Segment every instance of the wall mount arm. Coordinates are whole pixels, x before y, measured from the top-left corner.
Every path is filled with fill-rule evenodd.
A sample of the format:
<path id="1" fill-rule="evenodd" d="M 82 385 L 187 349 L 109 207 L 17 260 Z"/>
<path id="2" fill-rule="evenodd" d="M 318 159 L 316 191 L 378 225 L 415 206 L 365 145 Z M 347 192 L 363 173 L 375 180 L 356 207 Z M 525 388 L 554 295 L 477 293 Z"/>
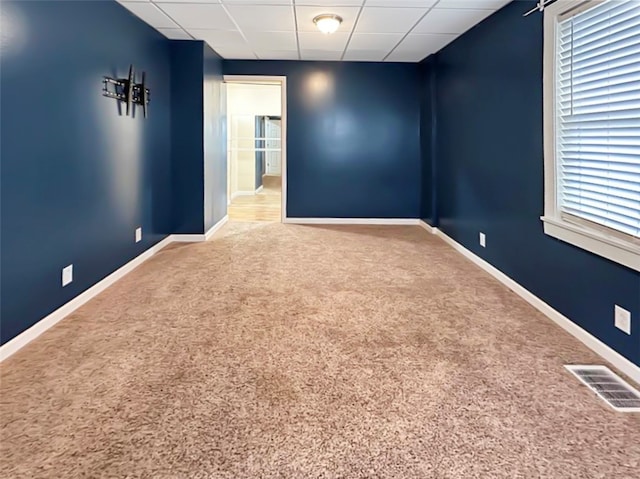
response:
<path id="1" fill-rule="evenodd" d="M 103 79 L 103 88 L 102 92 L 103 96 L 117 100 L 126 103 L 126 112 L 127 116 L 131 114 L 132 110 L 132 105 L 137 104 L 143 107 L 144 118 L 147 118 L 147 106 L 150 101 L 150 90 L 145 86 L 146 73 L 142 72 L 142 83 L 139 84 L 135 83 L 135 79 L 134 66 L 130 64 L 128 78 L 117 79 L 105 76 Z"/>

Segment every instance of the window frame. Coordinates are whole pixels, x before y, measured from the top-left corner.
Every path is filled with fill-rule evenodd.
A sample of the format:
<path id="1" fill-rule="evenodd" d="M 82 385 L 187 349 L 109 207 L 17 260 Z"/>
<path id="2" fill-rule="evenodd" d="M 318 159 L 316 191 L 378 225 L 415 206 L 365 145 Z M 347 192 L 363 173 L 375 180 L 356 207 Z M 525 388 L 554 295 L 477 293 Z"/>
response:
<path id="1" fill-rule="evenodd" d="M 544 147 L 544 215 L 540 218 L 543 222 L 545 234 L 588 251 L 640 272 L 640 241 L 616 230 L 576 217 L 568 217 L 560 211 L 557 200 L 556 113 L 556 61 L 557 27 L 559 22 L 596 6 L 606 0 L 568 0 L 555 2 L 544 9 L 544 60 L 543 71 Z"/>

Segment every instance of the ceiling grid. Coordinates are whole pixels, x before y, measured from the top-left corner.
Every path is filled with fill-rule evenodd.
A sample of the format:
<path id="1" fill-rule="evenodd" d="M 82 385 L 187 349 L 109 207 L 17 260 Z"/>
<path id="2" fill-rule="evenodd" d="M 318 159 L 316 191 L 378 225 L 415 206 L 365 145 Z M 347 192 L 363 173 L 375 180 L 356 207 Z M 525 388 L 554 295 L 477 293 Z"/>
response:
<path id="1" fill-rule="evenodd" d="M 443 47 L 509 2 L 511 0 L 117 0 L 125 7 L 170 39 L 202 39 L 225 59 L 303 60 L 418 62 Z M 313 18 L 321 14 L 337 14 L 344 20 L 336 33 L 329 35 L 319 32 L 313 22 Z"/>

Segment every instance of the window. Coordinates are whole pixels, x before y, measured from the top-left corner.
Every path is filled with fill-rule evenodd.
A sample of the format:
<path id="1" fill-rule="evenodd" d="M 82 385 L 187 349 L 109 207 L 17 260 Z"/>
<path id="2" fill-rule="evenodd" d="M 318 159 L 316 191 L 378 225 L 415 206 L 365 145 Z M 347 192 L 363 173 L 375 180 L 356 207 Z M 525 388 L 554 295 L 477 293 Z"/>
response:
<path id="1" fill-rule="evenodd" d="M 640 0 L 559 0 L 545 10 L 545 214 L 543 218 L 545 233 L 640 271 Z"/>

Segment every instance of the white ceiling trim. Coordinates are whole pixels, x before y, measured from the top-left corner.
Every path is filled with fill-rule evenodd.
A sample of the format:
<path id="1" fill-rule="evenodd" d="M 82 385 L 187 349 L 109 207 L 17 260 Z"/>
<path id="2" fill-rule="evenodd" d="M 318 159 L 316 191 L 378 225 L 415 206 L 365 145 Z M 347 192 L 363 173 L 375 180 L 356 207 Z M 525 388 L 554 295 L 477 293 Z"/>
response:
<path id="1" fill-rule="evenodd" d="M 417 62 L 436 52 L 502 7 L 511 0 L 117 0 L 122 5 L 168 38 L 177 40 L 194 39 L 205 41 L 225 59 L 309 60 Z M 327 36 L 316 30 L 312 18 L 321 13 L 336 13 L 345 20 L 336 34 Z"/>

